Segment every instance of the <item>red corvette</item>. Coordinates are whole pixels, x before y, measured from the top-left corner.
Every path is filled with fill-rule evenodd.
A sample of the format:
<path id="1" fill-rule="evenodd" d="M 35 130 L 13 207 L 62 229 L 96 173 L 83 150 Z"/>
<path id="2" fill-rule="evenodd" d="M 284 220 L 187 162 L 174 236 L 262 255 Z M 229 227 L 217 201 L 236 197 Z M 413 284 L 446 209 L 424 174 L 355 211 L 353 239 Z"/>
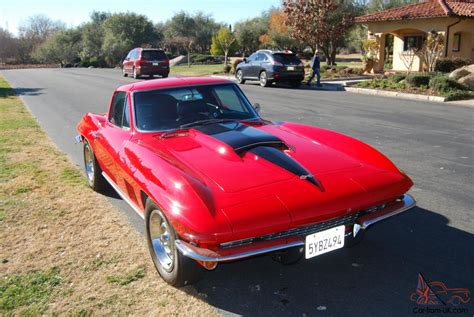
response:
<path id="1" fill-rule="evenodd" d="M 129 84 L 118 88 L 112 97 L 108 114 L 87 113 L 79 123 L 77 140 L 83 142 L 85 168 L 89 185 L 99 192 L 108 182 L 135 211 L 145 219 L 149 247 L 154 264 L 164 280 L 177 287 L 197 280 L 205 270 L 212 270 L 220 263 L 268 253 L 282 263 L 296 262 L 304 255 L 309 258 L 357 243 L 369 225 L 415 206 L 415 201 L 406 193 L 413 184 L 409 177 L 377 150 L 353 138 L 321 128 L 286 122 L 272 122 L 262 119 L 237 85 L 227 80 L 208 78 L 170 78 Z"/>

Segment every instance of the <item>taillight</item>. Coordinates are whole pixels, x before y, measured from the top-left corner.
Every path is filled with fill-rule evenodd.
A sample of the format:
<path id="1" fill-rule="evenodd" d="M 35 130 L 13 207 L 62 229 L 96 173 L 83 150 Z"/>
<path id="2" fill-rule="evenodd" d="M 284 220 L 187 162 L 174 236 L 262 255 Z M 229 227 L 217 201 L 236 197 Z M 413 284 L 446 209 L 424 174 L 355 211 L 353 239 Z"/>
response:
<path id="1" fill-rule="evenodd" d="M 164 60 L 162 61 L 164 65 L 169 65 L 169 60 Z"/>

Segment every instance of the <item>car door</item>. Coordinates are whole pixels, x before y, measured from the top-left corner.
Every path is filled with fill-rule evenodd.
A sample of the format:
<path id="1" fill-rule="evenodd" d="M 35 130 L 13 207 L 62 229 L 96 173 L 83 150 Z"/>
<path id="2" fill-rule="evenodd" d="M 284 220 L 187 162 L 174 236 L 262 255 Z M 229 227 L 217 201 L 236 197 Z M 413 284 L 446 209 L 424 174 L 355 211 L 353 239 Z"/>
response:
<path id="1" fill-rule="evenodd" d="M 243 70 L 244 77 L 247 78 L 252 78 L 256 77 L 255 72 L 256 72 L 254 68 L 255 68 L 255 63 L 257 55 L 257 53 L 255 53 L 251 55 L 250 56 L 247 60 L 247 63 L 245 63 L 245 70 Z"/>
<path id="2" fill-rule="evenodd" d="M 133 62 L 131 60 L 131 55 L 132 57 L 133 50 L 129 52 L 123 63 L 123 67 L 126 73 L 131 73 L 132 66 L 131 68 L 131 66 Z"/>
<path id="3" fill-rule="evenodd" d="M 102 164 L 105 173 L 110 177 L 118 184 L 120 179 L 122 179 L 122 171 L 118 164 L 120 159 L 118 154 L 124 145 L 131 137 L 131 133 L 129 121 L 130 116 L 129 111 L 129 104 L 126 92 L 120 91 L 116 91 L 112 99 L 107 120 L 102 128 L 98 130 L 94 136 L 94 140 L 97 158 Z M 126 122 L 124 125 L 124 117 Z"/>

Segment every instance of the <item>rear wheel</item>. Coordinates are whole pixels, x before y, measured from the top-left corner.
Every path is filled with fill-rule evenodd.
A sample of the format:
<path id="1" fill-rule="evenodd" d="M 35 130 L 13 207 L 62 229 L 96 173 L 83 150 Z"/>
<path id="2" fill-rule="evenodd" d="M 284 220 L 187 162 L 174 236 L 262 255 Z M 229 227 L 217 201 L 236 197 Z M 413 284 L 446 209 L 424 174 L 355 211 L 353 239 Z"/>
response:
<path id="1" fill-rule="evenodd" d="M 262 71 L 259 76 L 260 86 L 264 87 L 268 87 L 271 83 L 268 79 L 268 77 L 266 71 Z"/>
<path id="2" fill-rule="evenodd" d="M 239 69 L 236 74 L 236 79 L 239 84 L 245 84 L 245 79 L 243 79 L 243 74 L 242 70 Z"/>
<path id="3" fill-rule="evenodd" d="M 102 175 L 102 171 L 97 161 L 90 145 L 86 139 L 84 139 L 83 154 L 85 171 L 86 173 L 88 184 L 95 192 L 100 192 L 104 189 L 106 185 L 106 181 Z"/>
<path id="4" fill-rule="evenodd" d="M 178 287 L 194 283 L 201 278 L 204 273 L 204 268 L 195 261 L 182 255 L 176 248 L 175 243 L 177 236 L 174 229 L 164 214 L 154 202 L 148 200 L 145 207 L 146 219 L 146 225 L 148 246 L 156 269 L 163 279 L 171 285 Z"/>
<path id="5" fill-rule="evenodd" d="M 300 87 L 301 85 L 301 81 L 293 81 L 291 82 L 290 83 L 291 87 L 296 88 Z"/>
<path id="6" fill-rule="evenodd" d="M 126 69 L 122 68 L 122 75 L 123 77 L 127 77 L 128 75 L 125 70 Z"/>
<path id="7" fill-rule="evenodd" d="M 162 78 L 166 78 L 170 75 L 167 73 L 165 74 L 164 75 L 163 73 Z"/>

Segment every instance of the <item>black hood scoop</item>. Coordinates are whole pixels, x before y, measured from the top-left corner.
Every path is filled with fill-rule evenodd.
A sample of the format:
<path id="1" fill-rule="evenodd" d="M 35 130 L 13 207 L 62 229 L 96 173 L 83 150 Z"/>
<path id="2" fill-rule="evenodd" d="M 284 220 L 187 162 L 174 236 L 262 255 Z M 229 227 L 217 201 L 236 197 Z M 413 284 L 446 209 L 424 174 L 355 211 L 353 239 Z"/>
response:
<path id="1" fill-rule="evenodd" d="M 213 137 L 229 145 L 239 155 L 245 152 L 250 152 L 270 162 L 283 168 L 318 187 L 321 191 L 325 191 L 322 185 L 309 171 L 307 171 L 302 165 L 292 158 L 284 153 L 281 149 L 288 149 L 288 146 L 282 140 L 275 136 L 260 130 L 238 123 L 218 123 L 214 124 L 194 127 L 194 129 Z"/>

